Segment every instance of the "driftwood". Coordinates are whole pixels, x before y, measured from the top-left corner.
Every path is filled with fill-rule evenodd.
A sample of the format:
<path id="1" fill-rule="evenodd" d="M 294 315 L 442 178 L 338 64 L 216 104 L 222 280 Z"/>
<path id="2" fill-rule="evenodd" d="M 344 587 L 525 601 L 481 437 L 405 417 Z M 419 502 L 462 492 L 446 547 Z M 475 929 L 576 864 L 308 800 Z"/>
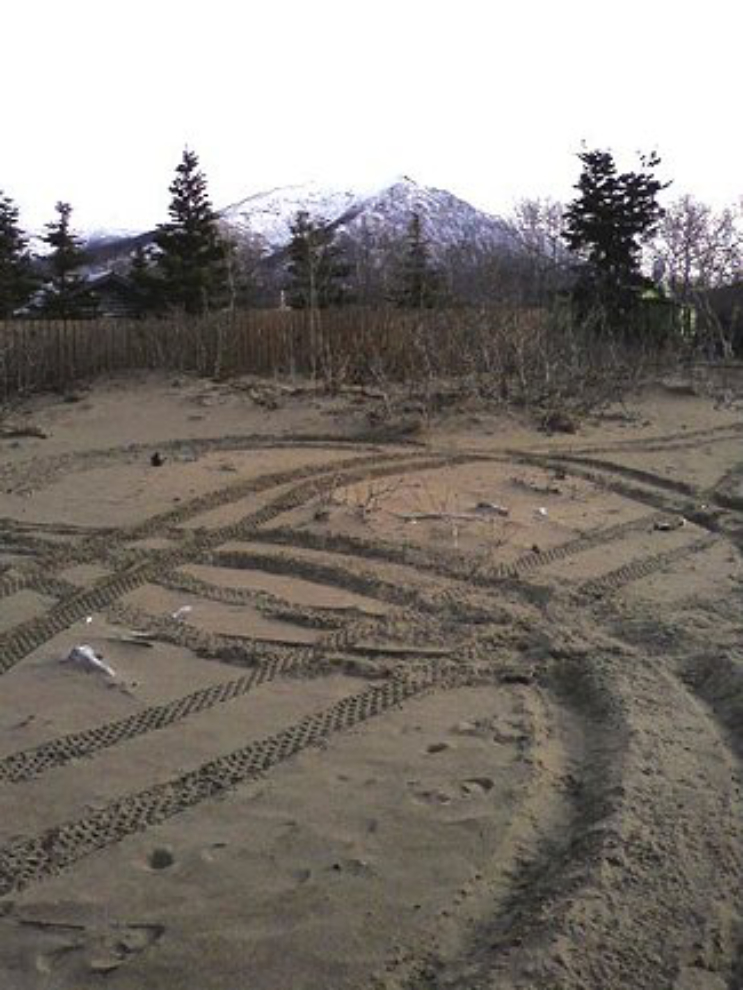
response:
<path id="1" fill-rule="evenodd" d="M 481 502 L 472 511 L 466 512 L 444 511 L 429 511 L 405 513 L 394 513 L 397 517 L 409 522 L 436 520 L 451 521 L 480 522 L 489 517 L 508 517 L 510 513 L 508 509 L 495 503 Z"/>

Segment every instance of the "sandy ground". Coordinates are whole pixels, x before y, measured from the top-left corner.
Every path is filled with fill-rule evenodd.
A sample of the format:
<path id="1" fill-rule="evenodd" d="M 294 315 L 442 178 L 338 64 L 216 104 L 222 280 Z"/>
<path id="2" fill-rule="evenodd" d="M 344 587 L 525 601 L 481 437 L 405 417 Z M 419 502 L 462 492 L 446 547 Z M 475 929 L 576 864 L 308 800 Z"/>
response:
<path id="1" fill-rule="evenodd" d="M 297 394 L 278 386 L 257 392 L 235 385 L 153 378 L 103 384 L 74 396 L 29 399 L 0 420 L 0 983 L 3 990 L 517 990 L 740 990 L 743 984 L 743 402 L 661 386 L 582 424 L 577 434 L 546 436 L 520 417 L 467 407 L 396 440 L 369 429 L 370 397 Z M 89 644 L 116 673 L 113 677 L 62 660 L 79 644 Z"/>

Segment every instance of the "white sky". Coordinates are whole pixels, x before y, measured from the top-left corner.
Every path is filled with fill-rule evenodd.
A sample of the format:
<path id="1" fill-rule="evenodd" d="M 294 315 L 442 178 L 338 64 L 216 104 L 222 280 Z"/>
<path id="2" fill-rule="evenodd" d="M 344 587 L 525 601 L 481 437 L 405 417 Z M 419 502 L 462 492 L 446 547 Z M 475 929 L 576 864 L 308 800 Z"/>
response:
<path id="1" fill-rule="evenodd" d="M 198 152 L 217 208 L 269 187 L 314 179 L 348 185 L 371 184 L 402 173 L 452 191 L 482 208 L 503 212 L 521 196 L 542 195 L 569 198 L 579 171 L 575 154 L 582 144 L 612 148 L 622 164 L 633 165 L 635 151 L 657 149 L 663 158 L 662 175 L 674 179 L 673 194 L 689 192 L 721 206 L 743 195 L 743 128 L 741 124 L 743 5 L 739 0 L 459 0 L 43 0 L 2 0 L 0 78 L 0 187 L 20 205 L 23 225 L 34 228 L 51 219 L 56 200 L 71 201 L 75 226 L 143 228 L 166 219 L 168 187 L 185 143 Z"/>

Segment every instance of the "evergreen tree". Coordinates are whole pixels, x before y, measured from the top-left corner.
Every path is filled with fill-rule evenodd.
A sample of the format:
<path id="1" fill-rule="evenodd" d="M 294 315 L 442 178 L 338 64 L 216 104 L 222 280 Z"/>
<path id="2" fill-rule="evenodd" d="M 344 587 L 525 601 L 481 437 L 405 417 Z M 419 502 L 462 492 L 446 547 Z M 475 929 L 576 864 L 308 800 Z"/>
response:
<path id="1" fill-rule="evenodd" d="M 35 282 L 32 275 L 30 258 L 27 247 L 27 239 L 18 225 L 19 212 L 17 208 L 9 197 L 0 192 L 0 319 L 7 319 L 28 300 L 35 286 Z"/>
<path id="2" fill-rule="evenodd" d="M 78 271 L 85 261 L 85 255 L 78 237 L 72 232 L 71 225 L 72 208 L 69 203 L 58 202 L 55 208 L 59 218 L 46 225 L 46 233 L 43 239 L 52 249 L 47 259 L 51 277 L 44 289 L 40 308 L 43 315 L 53 319 L 78 319 L 91 318 L 96 315 L 96 302 L 86 287 L 86 280 Z"/>
<path id="3" fill-rule="evenodd" d="M 568 247 L 584 260 L 574 294 L 583 306 L 601 306 L 611 323 L 629 314 L 638 302 L 640 288 L 646 283 L 641 270 L 642 243 L 652 235 L 664 213 L 656 198 L 670 183 L 659 182 L 653 171 L 661 163 L 657 155 L 640 156 L 641 170 L 634 172 L 619 173 L 612 153 L 595 149 L 578 154 L 583 170 L 576 188 L 580 194 L 566 209 L 563 236 Z"/>
<path id="4" fill-rule="evenodd" d="M 186 149 L 176 170 L 176 176 L 170 187 L 172 198 L 169 210 L 170 222 L 159 226 L 155 239 L 159 251 L 158 268 L 165 300 L 169 307 L 181 309 L 190 314 L 198 314 L 224 305 L 227 297 L 227 280 L 225 260 L 225 247 L 218 228 L 217 218 L 208 196 L 206 178 L 200 170 L 197 154 Z"/>
<path id="5" fill-rule="evenodd" d="M 411 217 L 405 240 L 403 254 L 396 280 L 397 284 L 392 292 L 392 302 L 403 308 L 431 308 L 443 302 L 443 279 L 441 273 L 431 259 L 429 246 L 424 236 L 420 215 L 414 212 Z"/>
<path id="6" fill-rule="evenodd" d="M 288 267 L 289 283 L 287 287 L 287 300 L 292 309 L 314 309 L 343 304 L 351 300 L 348 284 L 351 268 L 335 239 L 335 232 L 329 224 L 313 220 L 306 211 L 299 211 L 291 225 L 291 239 L 288 249 Z"/>
<path id="7" fill-rule="evenodd" d="M 150 315 L 161 315 L 166 308 L 164 293 L 163 281 L 158 272 L 157 264 L 146 249 L 140 246 L 134 251 L 128 273 L 129 290 L 128 295 L 128 301 L 132 314 L 136 317 L 144 317 Z"/>

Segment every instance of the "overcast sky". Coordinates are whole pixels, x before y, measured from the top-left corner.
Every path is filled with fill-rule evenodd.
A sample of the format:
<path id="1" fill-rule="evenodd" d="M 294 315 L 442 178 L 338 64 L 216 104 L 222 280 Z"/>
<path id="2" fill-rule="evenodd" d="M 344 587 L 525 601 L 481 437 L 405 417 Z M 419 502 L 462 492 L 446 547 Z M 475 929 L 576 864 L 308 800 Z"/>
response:
<path id="1" fill-rule="evenodd" d="M 451 191 L 482 208 L 504 212 L 521 196 L 569 197 L 578 173 L 576 153 L 582 144 L 612 148 L 622 164 L 633 165 L 635 151 L 657 149 L 663 159 L 662 176 L 674 179 L 673 193 L 691 192 L 720 206 L 743 195 L 743 129 L 741 125 L 743 5 L 739 0 L 465 0 L 185 0 L 2 0 L 0 187 L 20 205 L 24 225 L 36 227 L 51 219 L 57 199 L 71 202 L 77 227 L 143 228 L 166 219 L 169 184 L 185 143 L 199 153 L 215 206 L 223 206 L 266 188 L 314 179 L 332 184 L 369 185 L 401 173 Z"/>

